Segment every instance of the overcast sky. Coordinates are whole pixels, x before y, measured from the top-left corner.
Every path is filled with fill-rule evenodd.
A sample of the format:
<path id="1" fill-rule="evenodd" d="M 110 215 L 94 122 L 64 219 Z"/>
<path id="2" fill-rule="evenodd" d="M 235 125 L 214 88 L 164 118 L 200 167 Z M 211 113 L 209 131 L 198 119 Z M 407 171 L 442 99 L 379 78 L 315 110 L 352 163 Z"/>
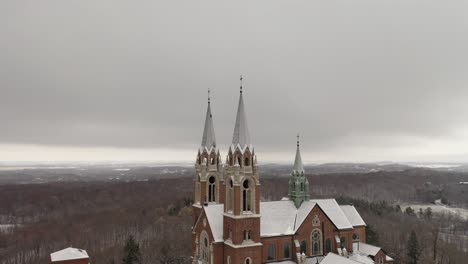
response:
<path id="1" fill-rule="evenodd" d="M 391 1 L 215 1 L 83 1 L 11 1 L 0 2 L 0 160 L 124 160 L 193 161 L 202 136 L 208 89 L 212 91 L 212 109 L 217 140 L 224 157 L 231 141 L 239 92 L 239 74 L 244 76 L 244 96 L 251 137 L 261 162 L 294 160 L 296 133 L 300 132 L 303 158 L 306 162 L 371 161 L 425 161 L 458 162 L 468 160 L 468 3 L 464 1 L 395 0 Z"/>

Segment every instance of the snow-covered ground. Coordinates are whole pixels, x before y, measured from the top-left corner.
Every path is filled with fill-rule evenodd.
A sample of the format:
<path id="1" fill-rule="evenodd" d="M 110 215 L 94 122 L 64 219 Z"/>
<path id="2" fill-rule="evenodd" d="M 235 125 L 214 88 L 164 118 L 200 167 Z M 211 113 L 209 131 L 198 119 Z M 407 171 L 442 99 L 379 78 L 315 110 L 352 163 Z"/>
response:
<path id="1" fill-rule="evenodd" d="M 11 231 L 14 227 L 14 225 L 10 224 L 0 224 L 0 233 L 7 233 L 11 232 Z"/>
<path id="2" fill-rule="evenodd" d="M 424 210 L 429 207 L 432 211 L 434 213 L 447 213 L 457 215 L 463 218 L 468 220 L 468 209 L 452 207 L 447 206 L 441 203 L 440 204 L 440 200 L 436 200 L 434 204 L 402 204 L 401 207 L 403 211 L 408 207 L 411 207 L 417 213 L 419 212 L 420 208 Z"/>

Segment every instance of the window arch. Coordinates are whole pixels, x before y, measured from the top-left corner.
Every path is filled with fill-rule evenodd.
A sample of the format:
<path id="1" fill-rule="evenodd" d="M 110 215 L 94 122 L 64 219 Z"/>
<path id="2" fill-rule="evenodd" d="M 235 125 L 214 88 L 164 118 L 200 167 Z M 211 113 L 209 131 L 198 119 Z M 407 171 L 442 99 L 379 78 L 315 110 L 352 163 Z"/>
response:
<path id="1" fill-rule="evenodd" d="M 306 254 L 307 244 L 307 243 L 304 239 L 301 243 L 300 247 L 301 249 L 301 253 L 302 253 Z"/>
<path id="2" fill-rule="evenodd" d="M 324 254 L 322 252 L 322 232 L 318 229 L 314 229 L 311 234 L 312 255 L 313 256 L 320 255 Z"/>
<path id="3" fill-rule="evenodd" d="M 210 249 L 210 244 L 208 236 L 209 235 L 205 232 L 207 231 L 202 231 L 201 235 L 200 236 L 200 257 L 203 263 L 210 263 L 210 252 L 209 247 Z"/>
<path id="4" fill-rule="evenodd" d="M 242 195 L 242 211 L 246 212 L 250 211 L 254 211 L 252 209 L 252 188 L 250 180 L 247 179 L 243 181 L 242 188 L 243 186 Z"/>
<path id="5" fill-rule="evenodd" d="M 247 264 L 252 264 L 252 261 L 250 257 L 248 257 L 246 258 L 244 263 Z"/>
<path id="6" fill-rule="evenodd" d="M 246 166 L 250 166 L 250 158 L 249 157 L 245 157 L 244 161 L 244 165 Z"/>
<path id="7" fill-rule="evenodd" d="M 212 176 L 209 178 L 208 191 L 208 202 L 215 202 L 216 200 L 216 180 L 214 176 Z"/>

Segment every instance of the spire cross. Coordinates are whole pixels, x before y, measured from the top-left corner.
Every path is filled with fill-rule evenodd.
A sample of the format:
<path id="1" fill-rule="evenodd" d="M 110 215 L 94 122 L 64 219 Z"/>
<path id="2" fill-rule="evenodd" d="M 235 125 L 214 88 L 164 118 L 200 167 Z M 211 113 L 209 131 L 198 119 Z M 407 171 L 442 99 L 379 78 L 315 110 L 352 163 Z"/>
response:
<path id="1" fill-rule="evenodd" d="M 240 93 L 242 93 L 243 85 L 242 80 L 243 82 L 243 78 L 241 74 L 240 76 Z"/>

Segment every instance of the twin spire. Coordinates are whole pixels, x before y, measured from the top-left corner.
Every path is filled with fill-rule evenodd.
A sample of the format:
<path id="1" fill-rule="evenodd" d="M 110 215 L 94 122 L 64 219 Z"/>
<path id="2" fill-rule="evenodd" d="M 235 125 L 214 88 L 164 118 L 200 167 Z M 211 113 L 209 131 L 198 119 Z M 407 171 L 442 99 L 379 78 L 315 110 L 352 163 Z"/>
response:
<path id="1" fill-rule="evenodd" d="M 214 129 L 212 116 L 210 102 L 210 90 L 208 90 L 208 105 L 206 115 L 204 130 L 202 140 L 201 146 L 209 149 L 213 147 L 215 148 L 216 146 L 216 139 Z"/>
<path id="2" fill-rule="evenodd" d="M 243 79 L 241 75 L 240 80 L 240 94 L 237 113 L 233 136 L 232 145 L 240 145 L 242 148 L 247 145 L 251 145 L 250 138 L 246 117 L 245 109 L 243 100 L 242 91 L 243 87 L 242 82 Z M 208 104 L 203 135 L 202 140 L 201 146 L 209 148 L 216 147 L 216 141 L 211 110 L 210 97 L 210 90 L 208 90 Z"/>
<path id="3" fill-rule="evenodd" d="M 243 79 L 241 75 L 240 80 L 240 94 L 236 119 L 233 136 L 232 144 L 235 145 L 240 145 L 242 149 L 245 145 L 251 145 L 250 138 L 245 111 L 243 99 L 242 88 L 243 90 L 242 81 Z"/>

